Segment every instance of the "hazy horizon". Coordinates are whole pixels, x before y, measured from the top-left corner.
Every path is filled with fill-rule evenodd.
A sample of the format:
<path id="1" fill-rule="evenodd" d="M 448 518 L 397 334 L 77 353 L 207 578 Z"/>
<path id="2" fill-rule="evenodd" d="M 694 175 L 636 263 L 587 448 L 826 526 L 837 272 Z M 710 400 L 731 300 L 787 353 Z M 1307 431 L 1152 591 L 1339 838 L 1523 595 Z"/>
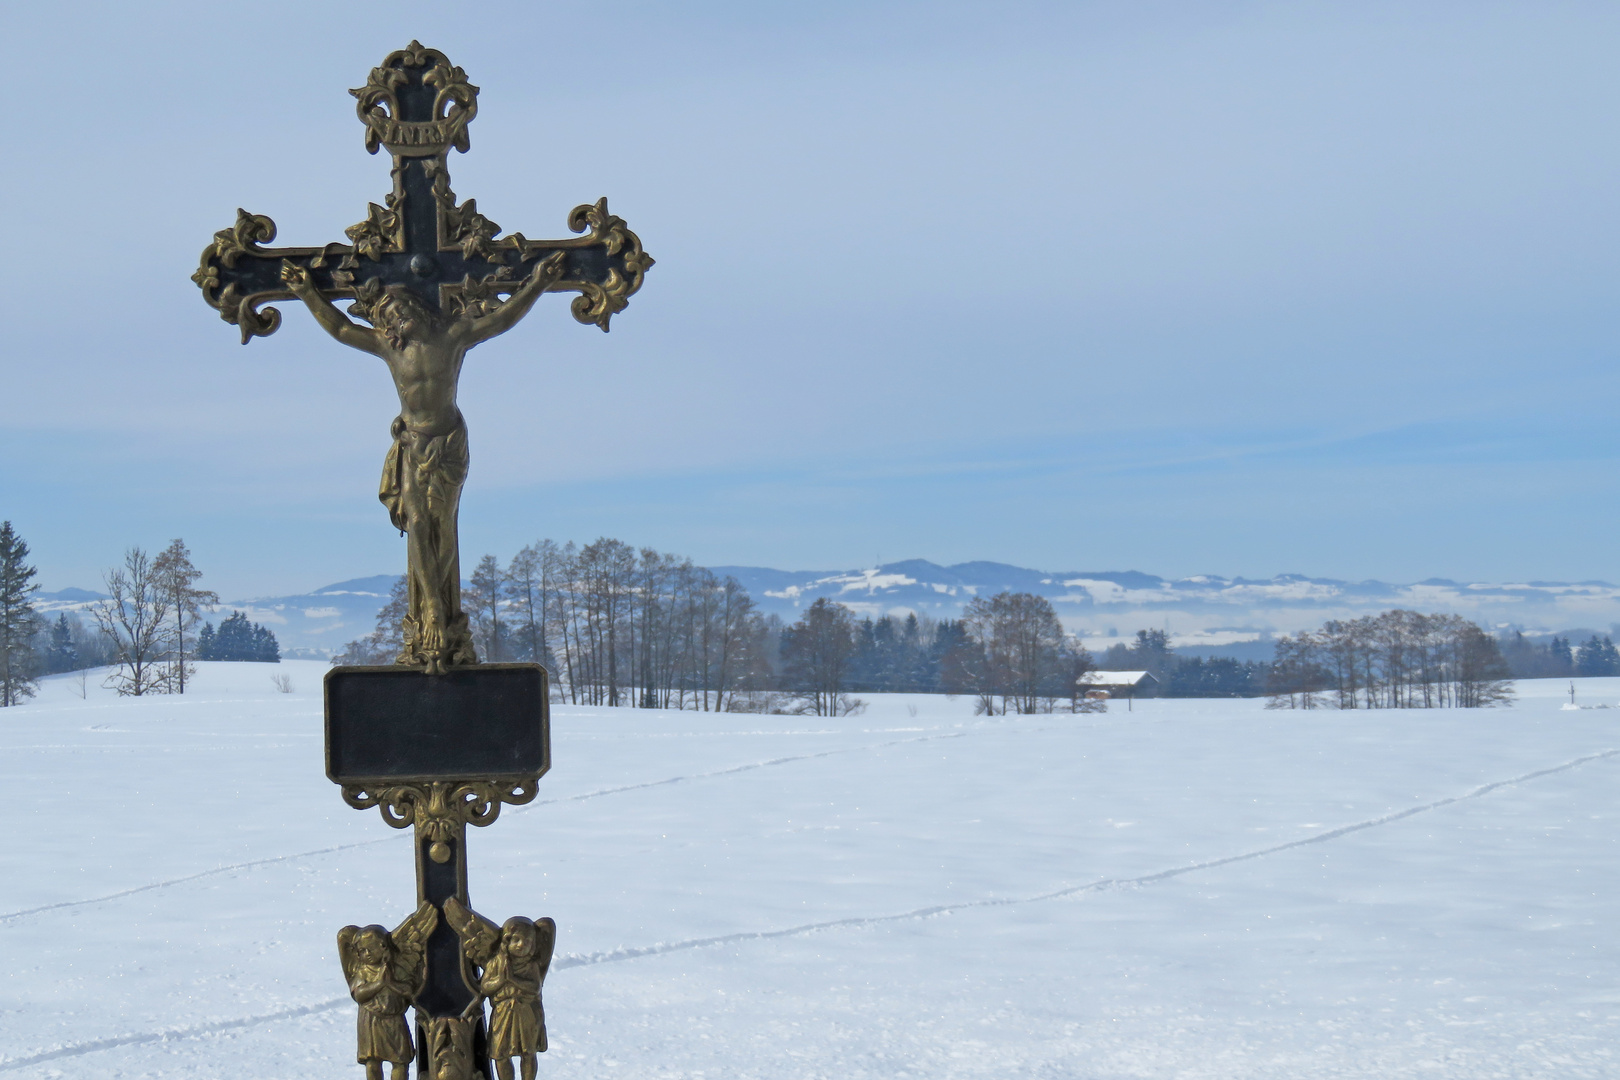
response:
<path id="1" fill-rule="evenodd" d="M 1142 575 L 1173 582 L 1206 579 L 1257 582 L 1269 582 L 1288 578 L 1339 582 L 1349 585 L 1372 583 L 1402 586 L 1436 583 L 1485 584 L 1484 579 L 1432 574 L 1412 579 L 1351 578 L 1296 569 L 1261 575 L 1226 573 L 1208 570 L 1187 574 L 1166 574 L 1131 566 L 1025 566 L 1000 559 L 969 559 L 948 563 L 920 556 L 838 566 L 788 566 L 759 563 L 720 562 L 701 564 L 717 570 L 752 569 L 801 574 L 843 574 L 875 571 L 911 562 L 924 562 L 946 569 L 976 564 L 990 564 L 1059 575 L 1072 574 Z M 404 573 L 403 563 L 397 568 L 355 573 L 341 573 L 310 585 L 301 580 L 309 575 L 293 571 L 283 575 L 281 584 L 256 592 L 238 592 L 229 594 L 236 599 L 249 600 L 291 595 L 304 595 L 341 584 L 384 576 L 397 577 Z M 1618 585 L 1612 581 L 1599 578 L 1571 579 L 1547 579 L 1520 576 L 1489 579 L 1489 585 Z M 97 592 L 102 584 L 99 570 L 93 581 L 46 581 L 35 578 L 41 593 L 54 594 L 71 588 Z M 209 567 L 202 567 L 204 574 L 198 585 L 210 586 Z M 464 580 L 471 566 L 463 565 Z M 513 554 L 508 551 L 502 559 L 503 564 Z"/>

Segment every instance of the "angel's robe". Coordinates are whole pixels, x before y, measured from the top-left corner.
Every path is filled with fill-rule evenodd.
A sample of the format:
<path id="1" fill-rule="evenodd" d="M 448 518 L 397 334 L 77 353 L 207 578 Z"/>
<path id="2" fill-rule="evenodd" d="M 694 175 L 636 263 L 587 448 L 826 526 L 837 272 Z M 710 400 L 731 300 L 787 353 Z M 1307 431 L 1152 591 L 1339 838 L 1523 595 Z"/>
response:
<path id="1" fill-rule="evenodd" d="M 547 1044 L 540 990 L 543 974 L 534 957 L 514 958 L 504 949 L 499 949 L 484 969 L 481 980 L 481 989 L 491 1002 L 490 1057 L 497 1060 L 547 1051 Z"/>
<path id="2" fill-rule="evenodd" d="M 361 1065 L 373 1061 L 386 1061 L 392 1064 L 406 1064 L 415 1056 L 404 1014 L 410 1002 L 391 983 L 387 966 L 378 964 L 357 966 L 350 990 L 354 996 L 374 986 L 380 986 L 375 995 L 360 1003 L 357 1028 L 357 1060 Z"/>

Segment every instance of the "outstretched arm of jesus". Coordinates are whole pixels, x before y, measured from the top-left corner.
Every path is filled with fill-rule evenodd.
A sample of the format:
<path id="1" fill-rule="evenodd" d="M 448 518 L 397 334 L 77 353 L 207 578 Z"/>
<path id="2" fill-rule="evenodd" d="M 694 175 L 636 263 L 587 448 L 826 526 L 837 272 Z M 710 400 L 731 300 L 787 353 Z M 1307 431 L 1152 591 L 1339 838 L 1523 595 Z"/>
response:
<path id="1" fill-rule="evenodd" d="M 332 336 L 342 344 L 376 355 L 382 355 L 379 334 L 375 330 L 361 326 L 337 309 L 312 283 L 307 269 L 284 259 L 281 270 L 281 279 L 293 294 L 305 303 L 318 323 Z"/>
<path id="2" fill-rule="evenodd" d="M 561 278 L 566 263 L 566 252 L 558 251 L 542 260 L 521 287 L 491 313 L 473 320 L 465 326 L 469 347 L 505 332 L 523 318 L 549 286 Z"/>

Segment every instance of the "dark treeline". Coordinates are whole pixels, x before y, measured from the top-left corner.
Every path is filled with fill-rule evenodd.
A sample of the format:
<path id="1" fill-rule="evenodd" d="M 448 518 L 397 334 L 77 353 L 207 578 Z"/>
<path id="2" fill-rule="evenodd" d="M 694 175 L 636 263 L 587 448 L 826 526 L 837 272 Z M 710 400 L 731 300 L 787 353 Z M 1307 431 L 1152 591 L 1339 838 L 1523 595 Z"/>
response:
<path id="1" fill-rule="evenodd" d="M 201 576 L 184 541 L 177 539 L 153 557 L 137 546 L 126 550 L 122 565 L 108 569 L 102 578 L 108 595 L 82 612 L 58 612 L 53 620 L 42 615 L 35 606 L 35 568 L 28 564 L 29 548 L 8 521 L 0 524 L 0 705 L 15 705 L 35 695 L 40 676 L 107 668 L 104 684 L 122 694 L 184 693 L 198 659 L 233 659 L 278 660 L 279 653 L 274 634 L 237 614 L 220 625 L 228 655 L 214 655 L 218 638 L 211 623 L 198 630 L 203 611 L 218 603 L 216 593 L 196 586 Z"/>
<path id="2" fill-rule="evenodd" d="M 273 632 L 262 625 L 250 622 L 243 613 L 234 610 L 231 616 L 222 621 L 217 631 L 211 622 L 206 623 L 197 638 L 196 659 L 204 661 L 257 662 L 280 662 L 279 644 Z"/>
<path id="3" fill-rule="evenodd" d="M 1394 610 L 1375 616 L 1326 622 L 1320 629 L 1279 638 L 1268 684 L 1269 708 L 1397 708 L 1486 707 L 1511 702 L 1510 672 L 1498 642 L 1475 624 L 1459 616 Z"/>
<path id="4" fill-rule="evenodd" d="M 1133 643 L 1117 643 L 1104 652 L 1099 668 L 1113 671 L 1146 670 L 1158 681 L 1158 695 L 1171 697 L 1256 697 L 1265 694 L 1271 664 L 1259 661 L 1240 661 L 1230 658 L 1185 657 L 1175 653 L 1165 630 L 1139 630 Z"/>
<path id="5" fill-rule="evenodd" d="M 974 597 L 959 620 L 930 621 L 913 616 L 856 620 L 848 608 L 823 598 L 815 601 L 796 623 L 781 630 L 777 688 L 796 697 L 799 711 L 838 716 L 861 706 L 851 693 L 907 691 L 973 695 L 977 713 L 989 715 L 1101 709 L 1101 705 L 1085 700 L 1079 680 L 1093 667 L 1089 652 L 1064 632 L 1049 601 L 1033 594 L 1005 592 L 993 597 Z"/>
<path id="6" fill-rule="evenodd" d="M 1519 631 L 1500 634 L 1497 641 L 1512 678 L 1551 678 L 1582 676 L 1620 676 L 1620 653 L 1608 635 L 1591 634 L 1579 647 L 1573 648 L 1569 637 L 1554 636 L 1544 644 L 1538 645 L 1529 640 Z"/>

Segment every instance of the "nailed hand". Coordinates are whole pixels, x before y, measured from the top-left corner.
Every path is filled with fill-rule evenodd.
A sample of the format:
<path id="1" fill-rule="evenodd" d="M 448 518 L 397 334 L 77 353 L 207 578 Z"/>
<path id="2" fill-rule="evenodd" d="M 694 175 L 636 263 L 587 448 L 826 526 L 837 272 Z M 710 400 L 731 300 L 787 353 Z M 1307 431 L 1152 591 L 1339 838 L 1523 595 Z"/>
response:
<path id="1" fill-rule="evenodd" d="M 531 278 L 544 284 L 549 284 L 561 279 L 565 270 L 566 262 L 566 251 L 557 251 L 548 256 L 537 264 Z"/>
<path id="2" fill-rule="evenodd" d="M 294 294 L 300 294 L 313 288 L 308 269 L 288 260 L 283 260 L 280 273 L 281 279 Z"/>

